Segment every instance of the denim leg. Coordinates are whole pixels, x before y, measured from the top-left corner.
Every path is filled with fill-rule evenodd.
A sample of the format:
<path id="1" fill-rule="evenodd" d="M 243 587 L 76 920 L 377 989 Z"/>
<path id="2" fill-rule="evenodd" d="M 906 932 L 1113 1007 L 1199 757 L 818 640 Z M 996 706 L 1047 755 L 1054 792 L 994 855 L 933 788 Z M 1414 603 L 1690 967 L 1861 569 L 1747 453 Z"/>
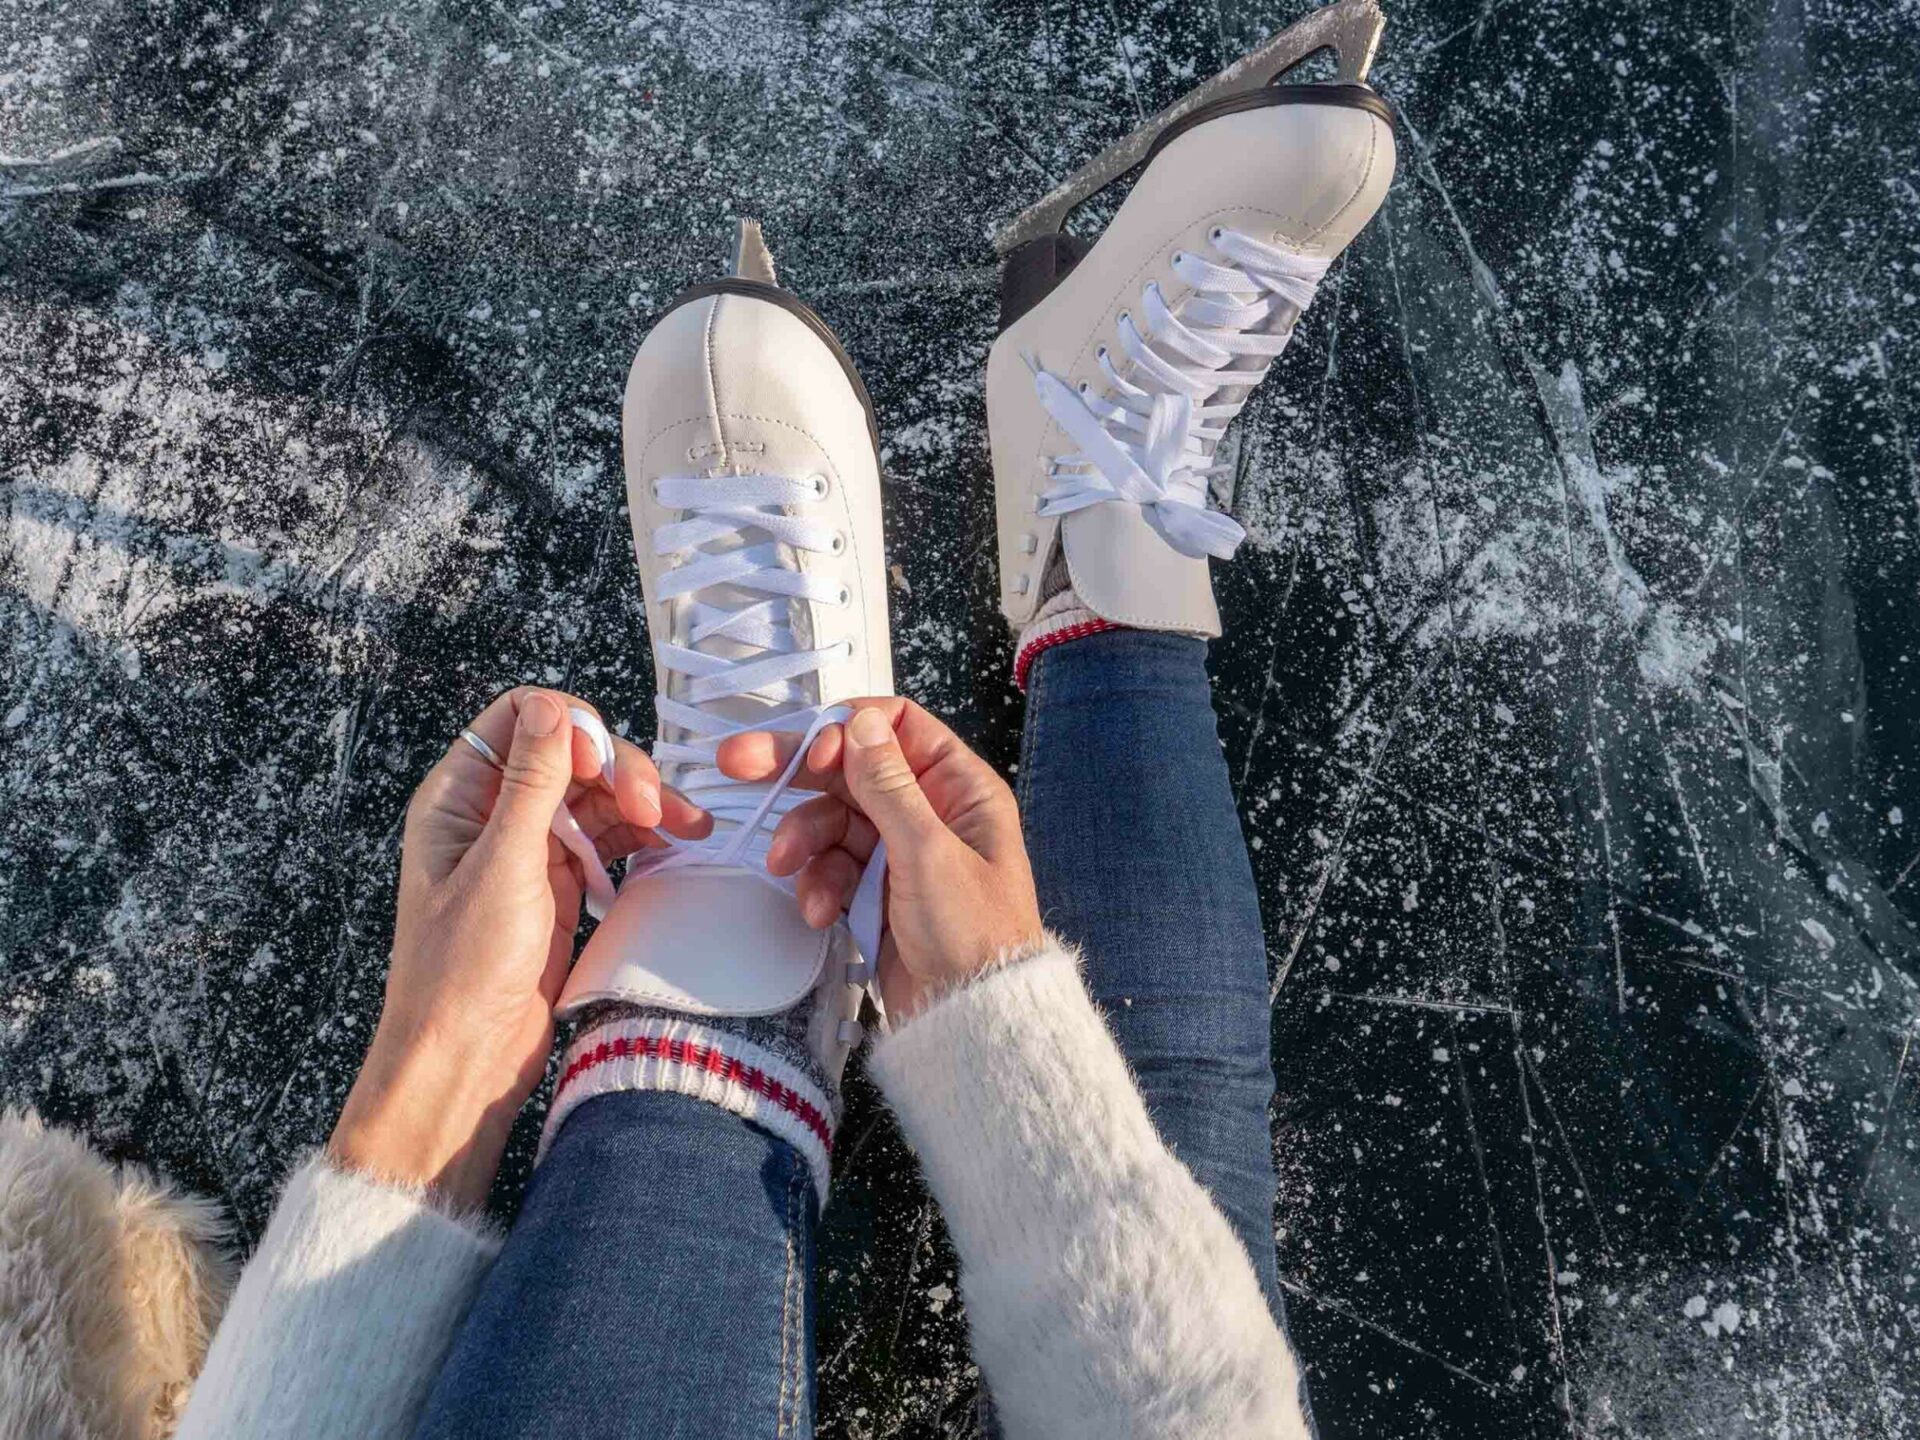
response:
<path id="1" fill-rule="evenodd" d="M 806 1164 L 794 1149 L 728 1111 L 678 1094 L 643 1091 L 604 1095 L 585 1102 L 567 1119 L 530 1183 L 520 1217 L 482 1286 L 428 1401 L 416 1440 L 528 1437 L 759 1440 L 812 1436 L 814 1191 Z"/>
<path id="2" fill-rule="evenodd" d="M 1162 1138 L 1212 1196 L 1242 1239 L 1277 1318 L 1284 1315 L 1276 1277 L 1273 1213 L 1276 1192 L 1269 1109 L 1274 1090 L 1266 953 L 1255 885 L 1217 732 L 1202 640 L 1124 629 L 1080 638 L 1042 651 L 1030 670 L 1019 783 L 1024 828 L 1046 923 L 1085 951 L 1089 984 L 1136 1075 Z"/>

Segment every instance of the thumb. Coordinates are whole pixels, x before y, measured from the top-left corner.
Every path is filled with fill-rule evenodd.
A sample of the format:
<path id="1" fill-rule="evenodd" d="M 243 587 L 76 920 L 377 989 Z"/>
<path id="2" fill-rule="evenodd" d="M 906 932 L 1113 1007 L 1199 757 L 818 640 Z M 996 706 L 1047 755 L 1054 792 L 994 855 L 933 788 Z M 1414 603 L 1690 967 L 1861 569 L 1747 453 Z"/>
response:
<path id="1" fill-rule="evenodd" d="M 893 855 L 910 860 L 936 838 L 948 833 L 924 794 L 884 712 L 876 708 L 858 709 L 845 726 L 845 753 L 842 765 L 847 788 L 856 805 L 868 816 Z"/>
<path id="2" fill-rule="evenodd" d="M 572 778 L 571 726 L 563 706 L 554 697 L 538 691 L 526 694 L 519 700 L 515 727 L 503 772 L 501 789 L 486 828 L 503 839 L 516 840 L 523 836 L 542 843 Z"/>

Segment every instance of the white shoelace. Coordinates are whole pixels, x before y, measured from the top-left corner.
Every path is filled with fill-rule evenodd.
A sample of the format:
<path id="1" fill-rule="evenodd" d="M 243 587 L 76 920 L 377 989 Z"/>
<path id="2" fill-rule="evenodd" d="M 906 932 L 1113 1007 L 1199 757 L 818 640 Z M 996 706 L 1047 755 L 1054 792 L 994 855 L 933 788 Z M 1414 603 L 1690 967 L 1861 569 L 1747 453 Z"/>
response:
<path id="1" fill-rule="evenodd" d="M 683 700 L 660 695 L 655 703 L 663 737 L 671 725 L 686 738 L 655 742 L 655 762 L 691 766 L 678 777 L 679 790 L 715 817 L 716 831 L 703 841 L 666 837 L 670 849 L 644 851 L 629 860 L 629 876 L 654 874 L 695 865 L 738 867 L 791 895 L 796 881 L 769 875 L 764 864 L 774 824 L 809 796 L 790 787 L 814 739 L 828 724 L 845 721 L 849 707 L 812 705 L 804 679 L 852 653 L 850 643 L 802 649 L 791 627 L 789 603 L 798 599 L 845 605 L 851 599 L 838 581 L 783 565 L 781 549 L 838 555 L 847 538 L 828 524 L 784 512 L 825 497 L 825 479 L 751 474 L 661 478 L 653 489 L 658 502 L 689 517 L 654 529 L 655 554 L 691 556 L 660 576 L 659 599 L 689 599 L 687 644 L 657 643 L 662 670 L 690 679 Z M 717 749 L 729 736 L 759 731 L 801 734 L 799 747 L 777 779 L 749 784 L 726 777 L 717 767 Z M 864 958 L 857 982 L 870 978 L 878 953 L 886 850 L 880 845 L 871 857 L 848 912 L 848 926 Z M 748 695 L 780 707 L 738 722 L 702 708 L 717 700 Z M 696 648 L 705 640 L 728 639 L 760 653 L 739 658 L 719 657 Z M 758 598 L 719 604 L 699 592 L 724 590 Z M 714 553 L 700 547 L 735 538 L 748 543 Z"/>
<path id="2" fill-rule="evenodd" d="M 1139 505 L 1151 526 L 1178 551 L 1188 556 L 1230 558 L 1246 533 L 1231 517 L 1208 508 L 1209 481 L 1227 468 L 1212 462 L 1214 447 L 1288 342 L 1298 316 L 1310 303 L 1332 259 L 1298 256 L 1230 230 L 1215 228 L 1208 239 L 1226 265 L 1180 251 L 1173 258 L 1174 272 L 1192 291 L 1176 315 L 1154 280 L 1143 291 L 1144 328 L 1123 312 L 1117 326 L 1120 347 L 1134 364 L 1124 377 L 1105 346 L 1096 355 L 1109 389 L 1097 397 L 1086 383 L 1077 388 L 1035 365 L 1036 390 L 1045 409 L 1080 449 L 1053 462 L 1037 513 L 1051 518 L 1099 504 L 1121 502 Z M 1227 367 L 1254 357 L 1265 357 L 1258 368 Z"/>

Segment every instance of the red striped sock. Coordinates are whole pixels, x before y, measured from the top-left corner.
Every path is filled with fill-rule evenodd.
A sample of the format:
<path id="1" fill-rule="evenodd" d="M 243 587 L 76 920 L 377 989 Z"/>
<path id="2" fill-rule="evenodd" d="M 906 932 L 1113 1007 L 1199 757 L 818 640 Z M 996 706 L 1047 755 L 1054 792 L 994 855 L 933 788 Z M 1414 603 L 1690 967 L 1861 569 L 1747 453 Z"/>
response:
<path id="1" fill-rule="evenodd" d="M 1106 619 L 1087 609 L 1071 589 L 1064 589 L 1049 599 L 1020 633 L 1014 668 L 1014 679 L 1017 687 L 1024 691 L 1032 664 L 1039 654 L 1051 647 L 1093 634 L 1125 627 Z"/>
<path id="2" fill-rule="evenodd" d="M 588 1026 L 568 1046 L 540 1143 L 541 1158 L 573 1109 L 591 1098 L 620 1091 L 651 1090 L 678 1093 L 715 1104 L 760 1126 L 794 1147 L 806 1158 L 823 1206 L 827 1195 L 835 1122 L 834 1105 L 820 1085 L 797 1066 L 736 1033 L 701 1024 L 693 1017 L 627 1015 Z"/>

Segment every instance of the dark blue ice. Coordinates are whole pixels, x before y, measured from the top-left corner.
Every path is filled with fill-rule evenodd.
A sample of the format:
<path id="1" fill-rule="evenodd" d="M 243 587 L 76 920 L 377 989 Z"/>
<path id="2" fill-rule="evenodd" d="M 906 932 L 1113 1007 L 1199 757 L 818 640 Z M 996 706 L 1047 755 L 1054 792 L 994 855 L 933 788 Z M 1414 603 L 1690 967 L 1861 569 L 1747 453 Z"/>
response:
<path id="1" fill-rule="evenodd" d="M 1273 969 L 1280 1266 L 1326 1436 L 1892 1437 L 1920 1431 L 1920 933 L 1920 11 L 1911 0 L 1400 1 L 1374 78 L 1403 113 L 1400 176 L 1380 217 L 1334 273 L 1241 431 L 1231 505 L 1256 537 L 1220 580 L 1229 633 L 1213 655 L 1225 737 L 1262 886 Z M 290 1159 L 325 1135 L 379 1005 L 403 799 L 461 721 L 512 682 L 562 684 L 650 734 L 651 672 L 620 496 L 617 394 L 651 311 L 722 262 L 735 216 L 762 218 L 786 279 L 840 328 L 883 420 L 899 682 L 1010 762 L 1019 712 L 997 613 L 981 373 L 995 318 L 991 231 L 1097 149 L 1306 6 L 542 0 L 527 5 L 6 0 L 0 30 L 0 1090 L 218 1197 L 256 1235 Z M 951 1258 L 896 1132 L 857 1084 L 823 1259 L 822 1434 L 870 1438 L 971 1435 L 975 1400 Z M 532 1155 L 528 1126 L 497 1198 L 505 1211 Z"/>

